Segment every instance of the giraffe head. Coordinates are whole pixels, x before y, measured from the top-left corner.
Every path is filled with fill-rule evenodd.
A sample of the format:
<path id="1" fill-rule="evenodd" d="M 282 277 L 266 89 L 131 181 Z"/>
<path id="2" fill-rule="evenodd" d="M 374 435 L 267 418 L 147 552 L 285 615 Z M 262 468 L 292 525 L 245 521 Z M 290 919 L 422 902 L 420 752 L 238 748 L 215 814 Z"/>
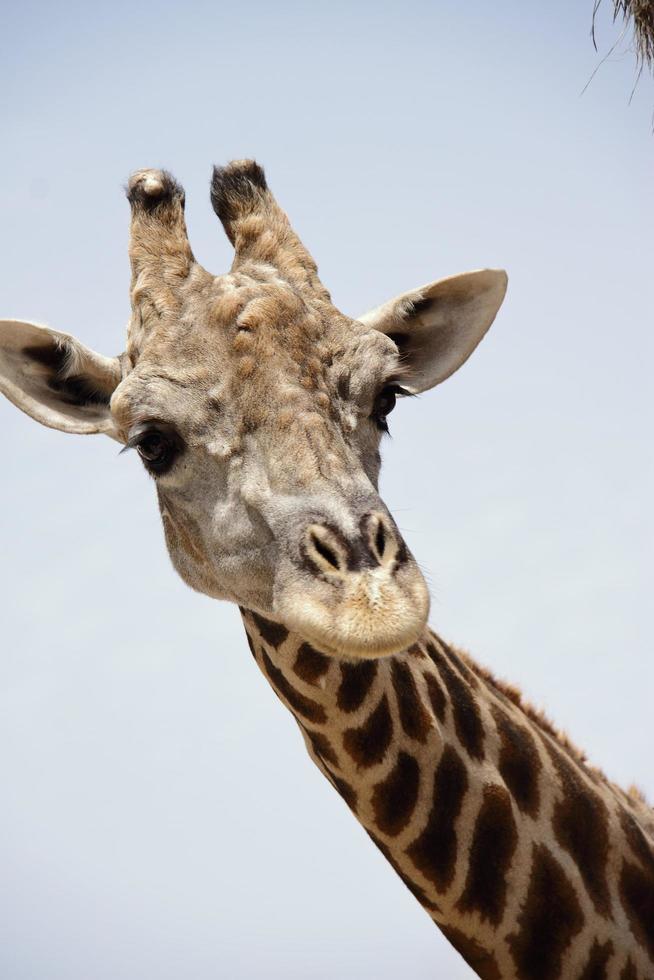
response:
<path id="1" fill-rule="evenodd" d="M 70 335 L 22 321 L 0 321 L 0 390 L 21 409 L 45 425 L 73 433 L 105 433 L 137 452 L 155 481 L 168 548 L 175 568 L 190 586 L 208 595 L 231 600 L 284 623 L 324 651 L 359 658 L 390 654 L 412 643 L 425 625 L 429 596 L 421 573 L 378 493 L 379 445 L 396 398 L 423 391 L 445 379 L 465 361 L 491 325 L 506 291 L 506 273 L 487 270 L 457 276 L 405 293 L 354 321 L 337 310 L 319 279 L 316 266 L 269 191 L 261 167 L 245 160 L 214 171 L 210 198 L 236 253 L 230 273 L 215 278 L 195 261 L 186 234 L 183 190 L 167 172 L 146 170 L 133 174 L 126 191 L 131 207 L 131 313 L 125 354 L 110 359 L 91 351 Z"/>

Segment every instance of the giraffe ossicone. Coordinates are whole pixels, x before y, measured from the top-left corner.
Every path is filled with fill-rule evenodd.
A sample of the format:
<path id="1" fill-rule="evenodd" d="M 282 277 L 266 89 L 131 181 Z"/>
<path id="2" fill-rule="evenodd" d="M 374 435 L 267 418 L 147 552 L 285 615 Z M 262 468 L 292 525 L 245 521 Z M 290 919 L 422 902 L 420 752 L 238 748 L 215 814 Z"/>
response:
<path id="1" fill-rule="evenodd" d="M 506 293 L 506 273 L 484 269 L 437 281 L 402 294 L 355 320 L 336 310 L 311 258 L 271 194 L 260 166 L 250 160 L 214 169 L 210 199 L 235 250 L 231 272 L 216 277 L 197 264 L 187 238 L 183 189 L 167 171 L 139 170 L 128 183 L 132 309 L 125 352 L 115 359 L 95 353 L 66 333 L 23 321 L 0 321 L 0 390 L 23 411 L 45 425 L 74 433 L 103 433 L 136 451 L 154 479 L 168 548 L 177 573 L 195 590 L 239 604 L 255 660 L 302 729 L 310 754 L 413 893 L 479 976 L 489 978 L 654 977 L 654 817 L 645 803 L 608 782 L 518 695 L 427 630 L 428 592 L 421 573 L 378 493 L 380 441 L 397 398 L 429 390 L 464 364 L 491 326 Z"/>

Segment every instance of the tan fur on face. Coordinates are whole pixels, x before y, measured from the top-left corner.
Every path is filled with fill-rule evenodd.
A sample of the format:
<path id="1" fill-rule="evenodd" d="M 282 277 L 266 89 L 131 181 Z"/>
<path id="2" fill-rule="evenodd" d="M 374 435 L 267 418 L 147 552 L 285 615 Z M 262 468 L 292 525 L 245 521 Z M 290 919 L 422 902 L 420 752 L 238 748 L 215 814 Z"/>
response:
<path id="1" fill-rule="evenodd" d="M 378 392 L 399 371 L 397 348 L 383 334 L 339 313 L 318 278 L 316 265 L 291 228 L 254 164 L 232 164 L 213 187 L 214 204 L 237 251 L 231 273 L 214 278 L 196 263 L 186 237 L 183 191 L 168 174 L 141 171 L 129 182 L 132 207 L 132 311 L 128 348 L 132 370 L 115 391 L 110 408 L 125 440 L 136 428 L 163 423 L 177 433 L 185 449 L 171 471 L 157 478 L 167 543 L 176 568 L 191 587 L 294 621 L 327 642 L 327 630 L 338 648 L 369 656 L 386 653 L 411 640 L 423 626 L 428 606 L 426 587 L 404 544 L 395 549 L 405 557 L 383 569 L 371 566 L 348 574 L 338 586 L 320 573 L 304 556 L 305 526 L 324 523 L 354 541 L 362 535 L 359 526 L 367 513 L 386 512 L 377 494 L 379 432 L 370 418 Z M 390 518 L 386 534 L 400 536 Z"/>

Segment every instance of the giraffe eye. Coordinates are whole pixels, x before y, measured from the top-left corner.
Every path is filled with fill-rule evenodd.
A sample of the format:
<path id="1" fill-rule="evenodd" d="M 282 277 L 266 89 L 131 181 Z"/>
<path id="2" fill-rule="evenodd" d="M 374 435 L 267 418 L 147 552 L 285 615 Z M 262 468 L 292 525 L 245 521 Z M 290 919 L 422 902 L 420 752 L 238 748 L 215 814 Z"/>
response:
<path id="1" fill-rule="evenodd" d="M 396 398 L 402 391 L 397 384 L 391 384 L 385 386 L 378 394 L 373 408 L 372 419 L 380 430 L 386 432 L 388 431 L 388 426 L 386 421 L 387 417 L 393 410 L 396 404 Z"/>
<path id="2" fill-rule="evenodd" d="M 134 447 L 148 470 L 154 475 L 161 475 L 169 470 L 182 449 L 181 440 L 175 431 L 162 425 L 144 427 L 134 432 L 128 443 L 128 447 Z"/>
<path id="3" fill-rule="evenodd" d="M 160 432 L 155 431 L 145 435 L 137 445 L 137 452 L 142 459 L 149 464 L 155 466 L 160 465 L 166 461 L 171 447 L 169 440 Z"/>

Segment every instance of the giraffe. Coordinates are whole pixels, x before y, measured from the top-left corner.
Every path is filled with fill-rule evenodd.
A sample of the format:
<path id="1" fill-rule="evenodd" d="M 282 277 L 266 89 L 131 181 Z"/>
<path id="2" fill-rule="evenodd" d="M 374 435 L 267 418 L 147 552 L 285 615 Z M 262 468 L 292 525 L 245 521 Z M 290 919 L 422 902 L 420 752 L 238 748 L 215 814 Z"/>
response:
<path id="1" fill-rule="evenodd" d="M 427 628 L 429 596 L 419 568 L 377 492 L 381 437 L 397 400 L 439 385 L 465 362 L 491 326 L 506 293 L 506 273 L 486 269 L 440 280 L 398 296 L 354 321 L 335 309 L 312 260 L 270 192 L 261 168 L 249 160 L 213 170 L 211 201 L 235 250 L 231 272 L 216 278 L 196 263 L 185 230 L 183 189 L 166 171 L 140 170 L 129 179 L 131 312 L 125 352 L 116 358 L 99 355 L 68 334 L 25 321 L 0 320 L 0 390 L 23 411 L 46 426 L 73 433 L 104 433 L 138 454 L 154 480 L 170 559 L 183 580 L 197 591 L 238 604 L 253 658 L 300 727 L 310 756 L 441 931 L 481 978 L 615 978 L 637 980 L 654 977 L 654 813 L 637 793 L 614 785 L 518 693 Z"/>

